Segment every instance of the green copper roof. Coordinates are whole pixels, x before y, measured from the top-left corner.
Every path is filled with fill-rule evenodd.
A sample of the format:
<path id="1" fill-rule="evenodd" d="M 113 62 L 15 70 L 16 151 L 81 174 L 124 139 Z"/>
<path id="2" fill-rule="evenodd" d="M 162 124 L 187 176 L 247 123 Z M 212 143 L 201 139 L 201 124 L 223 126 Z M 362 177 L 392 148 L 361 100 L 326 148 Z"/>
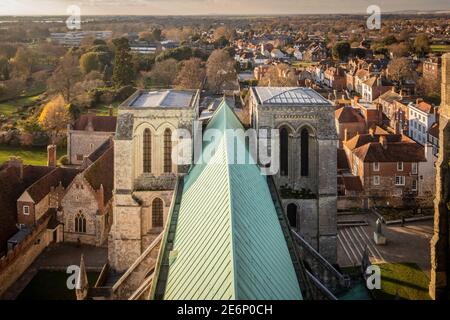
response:
<path id="1" fill-rule="evenodd" d="M 259 167 L 255 164 L 229 164 L 231 149 L 245 145 L 244 139 L 234 139 L 225 134 L 203 145 L 203 154 L 209 152 L 212 156 L 208 164 L 196 164 L 185 179 L 178 215 L 173 247 L 170 253 L 167 280 L 165 288 L 164 299 L 290 299 L 302 299 L 296 275 L 269 190 L 265 176 L 261 175 Z M 215 129 L 224 134 L 226 129 L 243 129 L 239 120 L 226 103 L 222 102 L 205 130 Z M 249 157 L 248 150 L 244 147 L 247 157 Z"/>

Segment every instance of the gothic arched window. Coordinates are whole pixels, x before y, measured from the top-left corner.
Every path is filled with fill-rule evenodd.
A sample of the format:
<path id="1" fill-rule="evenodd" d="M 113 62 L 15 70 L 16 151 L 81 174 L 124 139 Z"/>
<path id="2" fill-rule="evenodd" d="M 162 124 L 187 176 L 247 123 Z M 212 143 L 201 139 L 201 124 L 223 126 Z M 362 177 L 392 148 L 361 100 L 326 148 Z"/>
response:
<path id="1" fill-rule="evenodd" d="M 86 219 L 83 213 L 81 211 L 75 215 L 75 232 L 80 233 L 86 233 Z"/>
<path id="2" fill-rule="evenodd" d="M 150 173 L 151 171 L 151 133 L 150 129 L 146 128 L 144 132 L 143 137 L 143 172 L 146 173 Z"/>
<path id="3" fill-rule="evenodd" d="M 172 134 L 171 129 L 167 128 L 164 133 L 164 173 L 171 173 L 172 171 Z"/>
<path id="4" fill-rule="evenodd" d="M 289 159 L 288 161 L 289 153 L 289 133 L 287 129 L 283 127 L 280 131 L 280 172 L 281 176 L 286 176 L 288 175 L 288 171 Z"/>
<path id="5" fill-rule="evenodd" d="M 163 225 L 163 201 L 159 198 L 155 198 L 152 203 L 152 227 L 162 227 Z"/>
<path id="6" fill-rule="evenodd" d="M 309 133 L 307 129 L 306 128 L 301 131 L 301 176 L 308 176 L 309 174 Z"/>

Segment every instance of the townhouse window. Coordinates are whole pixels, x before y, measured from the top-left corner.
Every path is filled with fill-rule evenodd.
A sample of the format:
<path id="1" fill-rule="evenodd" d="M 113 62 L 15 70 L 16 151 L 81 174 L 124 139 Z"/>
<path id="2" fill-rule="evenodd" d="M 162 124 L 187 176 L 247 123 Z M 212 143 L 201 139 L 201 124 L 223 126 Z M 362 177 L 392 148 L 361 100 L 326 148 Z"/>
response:
<path id="1" fill-rule="evenodd" d="M 403 162 L 397 162 L 397 171 L 403 171 Z"/>
<path id="2" fill-rule="evenodd" d="M 23 208 L 23 214 L 25 215 L 29 215 L 30 213 L 30 207 L 28 205 L 24 205 Z"/>
<path id="3" fill-rule="evenodd" d="M 418 172 L 418 163 L 412 163 L 412 174 L 417 174 Z"/>
<path id="4" fill-rule="evenodd" d="M 398 186 L 404 186 L 405 184 L 405 176 L 396 176 L 395 179 L 395 185 Z"/>
<path id="5" fill-rule="evenodd" d="M 417 179 L 413 179 L 412 182 L 412 188 L 411 186 L 412 191 L 417 191 Z"/>
<path id="6" fill-rule="evenodd" d="M 374 162 L 373 165 L 373 171 L 379 171 L 380 167 L 379 162 Z"/>
<path id="7" fill-rule="evenodd" d="M 373 185 L 377 186 L 380 185 L 380 176 L 373 176 Z"/>

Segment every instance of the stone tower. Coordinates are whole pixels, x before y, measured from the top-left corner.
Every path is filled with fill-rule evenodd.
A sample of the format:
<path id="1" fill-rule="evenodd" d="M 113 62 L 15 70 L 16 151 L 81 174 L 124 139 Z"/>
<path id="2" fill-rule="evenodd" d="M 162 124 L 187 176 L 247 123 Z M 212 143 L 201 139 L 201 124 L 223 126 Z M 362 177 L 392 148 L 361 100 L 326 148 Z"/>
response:
<path id="1" fill-rule="evenodd" d="M 439 153 L 437 162 L 435 210 L 434 221 L 434 234 L 431 243 L 431 279 L 429 289 L 430 296 L 434 299 L 449 299 L 450 275 L 450 253 L 449 238 L 450 234 L 449 229 L 449 212 L 448 208 L 450 199 L 450 173 L 449 169 L 450 151 L 450 53 L 446 53 L 442 58 L 442 77 L 441 102 L 439 124 Z"/>
<path id="2" fill-rule="evenodd" d="M 251 93 L 250 107 L 253 127 L 260 133 L 261 129 L 278 129 L 279 135 L 279 171 L 274 176 L 274 180 L 280 192 L 282 204 L 288 217 L 290 226 L 298 232 L 331 263 L 337 263 L 337 228 L 336 223 L 337 201 L 337 153 L 338 141 L 334 117 L 334 108 L 330 102 L 312 89 L 300 87 L 290 88 L 260 87 L 253 87 Z"/>
<path id="3" fill-rule="evenodd" d="M 179 166 L 171 157 L 172 148 L 178 143 L 171 135 L 181 128 L 191 132 L 193 123 L 198 114 L 199 92 L 174 90 L 146 91 L 139 90 L 119 107 L 116 133 L 114 139 L 114 180 L 113 203 L 113 222 L 109 236 L 108 247 L 108 257 L 111 268 L 119 273 L 128 269 L 131 265 L 163 230 L 170 207 L 177 178 L 187 172 L 187 166 L 183 165 Z"/>

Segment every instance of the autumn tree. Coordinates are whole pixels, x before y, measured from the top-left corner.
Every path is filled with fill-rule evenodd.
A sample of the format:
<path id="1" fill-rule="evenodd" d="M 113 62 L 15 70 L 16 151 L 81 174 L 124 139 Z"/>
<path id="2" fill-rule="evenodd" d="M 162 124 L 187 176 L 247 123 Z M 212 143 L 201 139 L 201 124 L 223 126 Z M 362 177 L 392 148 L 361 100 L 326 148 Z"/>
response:
<path id="1" fill-rule="evenodd" d="M 388 70 L 389 76 L 392 80 L 397 82 L 401 85 L 405 80 L 409 80 L 413 78 L 414 74 L 413 66 L 412 65 L 411 61 L 407 58 L 401 57 L 403 58 L 395 58 L 391 60 L 388 66 Z"/>
<path id="2" fill-rule="evenodd" d="M 62 95 L 58 95 L 49 101 L 44 107 L 40 115 L 38 120 L 41 127 L 49 133 L 51 138 L 52 143 L 55 143 L 58 137 L 60 132 L 66 129 L 67 125 L 70 121 L 69 105 L 65 101 L 64 97 Z"/>
<path id="3" fill-rule="evenodd" d="M 233 39 L 235 35 L 235 31 L 232 29 L 226 26 L 220 26 L 214 30 L 213 37 L 216 41 L 221 38 L 223 38 L 227 40 L 228 42 L 232 40 Z"/>
<path id="4" fill-rule="evenodd" d="M 400 43 L 397 43 L 390 46 L 389 45 L 389 50 L 391 53 L 393 57 L 407 57 L 409 54 L 410 49 L 408 44 L 404 42 Z"/>
<path id="5" fill-rule="evenodd" d="M 207 79 L 207 83 L 210 90 L 217 93 L 221 93 L 222 92 L 233 85 L 236 81 L 237 77 L 234 59 L 224 50 L 214 50 L 210 56 L 207 62 L 206 71 Z"/>
<path id="6" fill-rule="evenodd" d="M 71 53 L 67 53 L 61 60 L 59 65 L 53 74 L 48 81 L 49 92 L 62 95 L 67 103 L 71 102 L 73 98 L 73 93 L 75 84 L 81 79 L 81 72 L 79 66 L 79 59 L 75 54 Z"/>
<path id="7" fill-rule="evenodd" d="M 192 58 L 184 62 L 182 67 L 176 78 L 175 83 L 176 87 L 182 89 L 200 89 L 202 86 L 205 78 L 206 72 L 201 59 L 197 58 Z"/>
<path id="8" fill-rule="evenodd" d="M 115 59 L 112 79 L 113 79 L 115 86 L 122 86 L 131 84 L 134 79 L 133 62 L 132 56 L 130 52 L 130 48 L 129 44 L 128 39 L 124 38 L 113 39 L 113 43 L 115 47 Z"/>
<path id="9" fill-rule="evenodd" d="M 284 64 L 277 64 L 279 65 L 274 65 L 270 67 L 264 77 L 260 81 L 259 85 L 263 86 L 282 87 L 292 87 L 298 85 L 298 78 L 295 74 L 294 70 L 291 69 L 288 65 Z"/>
<path id="10" fill-rule="evenodd" d="M 177 75 L 177 61 L 174 59 L 169 59 L 156 63 L 153 67 L 151 71 L 148 75 L 148 81 L 150 86 L 155 86 L 167 87 L 172 86 L 174 82 Z"/>

